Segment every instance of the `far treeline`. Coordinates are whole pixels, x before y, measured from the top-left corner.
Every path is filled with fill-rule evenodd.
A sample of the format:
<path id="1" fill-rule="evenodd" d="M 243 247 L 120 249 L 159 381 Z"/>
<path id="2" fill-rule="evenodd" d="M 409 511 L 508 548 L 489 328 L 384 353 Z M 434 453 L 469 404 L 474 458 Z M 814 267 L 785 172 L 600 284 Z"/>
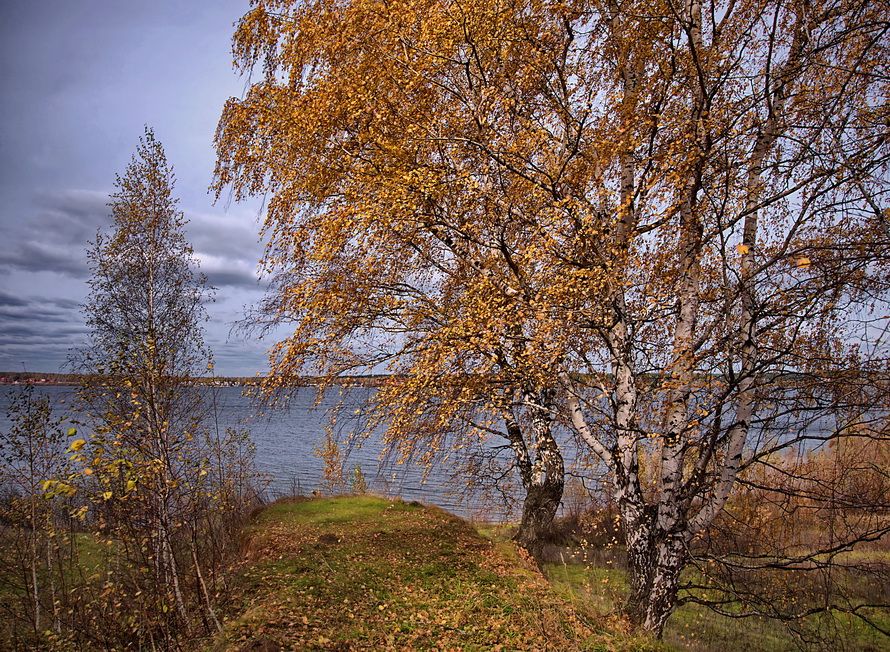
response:
<path id="1" fill-rule="evenodd" d="M 0 372 L 0 386 L 12 384 L 59 385 L 79 386 L 90 379 L 83 374 L 75 373 Z M 208 386 L 260 386 L 264 381 L 263 377 L 257 376 L 240 377 L 220 376 L 200 376 L 187 379 L 189 384 Z M 384 376 L 378 375 L 366 375 L 362 376 L 348 376 L 337 379 L 334 383 L 343 386 L 359 386 L 374 387 L 384 383 Z M 284 384 L 291 387 L 314 387 L 329 382 L 324 377 L 301 376 L 287 379 Z"/>

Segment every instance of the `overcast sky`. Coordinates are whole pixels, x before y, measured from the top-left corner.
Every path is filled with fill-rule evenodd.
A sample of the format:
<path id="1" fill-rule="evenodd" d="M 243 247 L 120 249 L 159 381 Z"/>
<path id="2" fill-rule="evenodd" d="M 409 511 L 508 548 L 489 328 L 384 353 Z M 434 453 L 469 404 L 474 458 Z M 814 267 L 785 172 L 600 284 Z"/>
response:
<path id="1" fill-rule="evenodd" d="M 248 205 L 215 205 L 208 192 L 215 158 L 211 141 L 225 99 L 243 94 L 245 80 L 232 71 L 230 46 L 234 22 L 250 8 L 245 0 L 0 0 L 0 342 L 0 371 L 59 372 L 71 348 L 84 342 L 87 333 L 79 307 L 87 295 L 85 250 L 98 229 L 110 224 L 107 202 L 116 174 L 123 174 L 146 124 L 153 128 L 176 172 L 175 192 L 189 222 L 188 236 L 212 285 L 218 288 L 215 303 L 208 306 L 207 338 L 221 375 L 249 375 L 265 370 L 266 343 L 228 336 L 232 323 L 263 295 L 254 271 L 262 249 L 257 241 L 259 202 Z"/>

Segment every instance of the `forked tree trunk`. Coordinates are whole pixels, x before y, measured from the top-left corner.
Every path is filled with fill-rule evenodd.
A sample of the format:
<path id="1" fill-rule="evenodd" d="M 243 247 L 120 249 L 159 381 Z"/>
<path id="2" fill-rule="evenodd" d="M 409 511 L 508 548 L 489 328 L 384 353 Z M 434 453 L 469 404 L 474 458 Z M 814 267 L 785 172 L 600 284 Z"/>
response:
<path id="1" fill-rule="evenodd" d="M 523 506 L 523 517 L 515 540 L 537 560 L 541 559 L 544 546 L 550 535 L 553 522 L 561 502 L 564 486 L 564 461 L 560 450 L 553 436 L 551 417 L 555 392 L 550 388 L 535 393 L 525 392 L 525 401 L 529 408 L 532 431 L 535 443 L 535 458 L 527 473 L 521 473 L 526 494 Z"/>
<path id="2" fill-rule="evenodd" d="M 529 411 L 533 439 L 535 443 L 535 456 L 532 460 L 517 418 L 512 409 L 506 405 L 502 408 L 509 440 L 515 456 L 514 461 L 519 473 L 525 493 L 521 523 L 515 541 L 539 561 L 545 542 L 549 539 L 553 522 L 562 499 L 564 484 L 564 460 L 552 433 L 551 415 L 554 390 L 548 389 L 533 393 L 525 390 L 522 397 Z"/>
<path id="3" fill-rule="evenodd" d="M 660 638 L 667 620 L 675 608 L 680 574 L 687 561 L 686 547 L 681 537 L 648 536 L 636 537 L 630 534 L 625 537 L 627 541 L 628 565 L 630 592 L 624 608 L 626 614 L 634 627 L 647 631 Z"/>
<path id="4" fill-rule="evenodd" d="M 536 559 L 540 559 L 543 552 L 544 545 L 550 536 L 554 519 L 557 513 L 563 494 L 564 481 L 562 477 L 552 479 L 548 478 L 544 483 L 527 488 L 523 508 L 522 518 L 519 530 L 515 538 L 516 542 L 532 555 Z"/>

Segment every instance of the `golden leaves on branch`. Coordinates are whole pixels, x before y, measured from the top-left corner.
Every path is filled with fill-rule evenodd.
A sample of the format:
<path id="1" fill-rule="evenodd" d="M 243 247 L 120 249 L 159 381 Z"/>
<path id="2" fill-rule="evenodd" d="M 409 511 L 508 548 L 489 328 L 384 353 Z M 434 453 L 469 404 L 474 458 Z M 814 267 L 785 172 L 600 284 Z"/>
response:
<path id="1" fill-rule="evenodd" d="M 728 442 L 743 453 L 751 420 L 778 407 L 753 404 L 751 386 L 768 387 L 787 371 L 859 363 L 843 338 L 857 335 L 844 320 L 844 309 L 886 306 L 885 166 L 876 146 L 887 130 L 878 109 L 888 71 L 882 9 L 863 4 L 823 13 L 804 11 L 794 2 L 771 6 L 776 21 L 757 21 L 764 3 L 689 4 L 680 15 L 657 3 L 632 2 L 606 8 L 586 3 L 460 3 L 353 0 L 347 3 L 259 1 L 239 26 L 234 47 L 244 70 L 263 65 L 265 78 L 226 106 L 217 134 L 217 193 L 231 184 L 237 196 L 269 193 L 264 267 L 277 277 L 265 314 L 271 323 L 293 328 L 272 351 L 271 391 L 303 371 L 331 379 L 357 371 L 391 372 L 374 399 L 366 430 L 380 427 L 402 456 L 434 450 L 452 433 L 463 443 L 564 375 L 575 374 L 601 396 L 587 406 L 601 441 L 601 458 L 612 464 L 627 506 L 650 506 L 681 530 L 704 505 L 717 511 L 736 475 Z M 660 481 L 642 485 L 635 467 L 642 441 L 667 452 Z M 642 520 L 625 531 L 645 530 Z"/>

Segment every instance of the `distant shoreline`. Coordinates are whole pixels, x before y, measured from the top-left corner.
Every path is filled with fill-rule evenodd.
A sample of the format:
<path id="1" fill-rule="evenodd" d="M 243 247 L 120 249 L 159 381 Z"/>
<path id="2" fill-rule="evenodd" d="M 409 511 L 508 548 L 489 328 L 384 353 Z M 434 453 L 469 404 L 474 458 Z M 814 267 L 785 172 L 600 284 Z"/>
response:
<path id="1" fill-rule="evenodd" d="M 24 385 L 47 386 L 80 386 L 86 377 L 84 374 L 70 373 L 4 372 L 0 371 L 0 385 Z M 219 386 L 254 386 L 262 382 L 262 378 L 256 377 L 203 377 L 195 379 L 199 384 Z"/>
<path id="2" fill-rule="evenodd" d="M 80 386 L 86 375 L 73 373 L 67 374 L 57 373 L 13 372 L 0 372 L 0 386 L 30 385 L 37 386 Z M 258 387 L 266 378 L 261 376 L 247 377 L 230 377 L 212 376 L 193 379 L 196 384 L 208 386 L 225 387 Z M 345 386 L 365 386 L 370 387 L 379 386 L 387 376 L 380 375 L 342 377 L 333 384 Z M 322 383 L 322 379 L 315 377 L 294 377 L 287 385 L 293 387 L 315 387 Z"/>

